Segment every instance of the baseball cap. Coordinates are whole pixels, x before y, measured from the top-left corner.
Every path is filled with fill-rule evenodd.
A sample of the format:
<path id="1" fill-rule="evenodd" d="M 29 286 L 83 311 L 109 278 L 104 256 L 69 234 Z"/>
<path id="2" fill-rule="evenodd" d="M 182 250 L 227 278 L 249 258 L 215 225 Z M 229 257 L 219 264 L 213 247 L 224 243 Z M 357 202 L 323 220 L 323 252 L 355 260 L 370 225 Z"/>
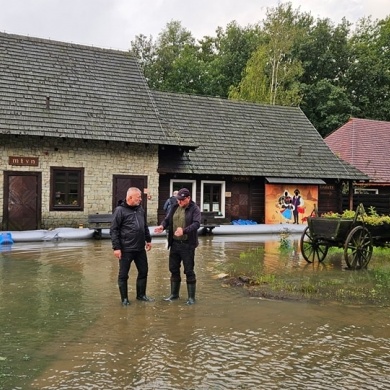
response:
<path id="1" fill-rule="evenodd" d="M 179 190 L 176 196 L 176 197 L 178 200 L 182 200 L 190 196 L 191 195 L 189 190 L 187 188 L 183 188 Z"/>

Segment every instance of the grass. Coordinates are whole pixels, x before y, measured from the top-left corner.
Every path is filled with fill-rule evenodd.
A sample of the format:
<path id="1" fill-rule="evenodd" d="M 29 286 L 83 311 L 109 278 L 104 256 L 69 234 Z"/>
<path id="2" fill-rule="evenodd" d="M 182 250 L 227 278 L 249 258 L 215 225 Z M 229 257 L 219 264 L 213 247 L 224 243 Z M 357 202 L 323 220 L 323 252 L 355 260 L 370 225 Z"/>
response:
<path id="1" fill-rule="evenodd" d="M 264 264 L 264 247 L 254 248 L 241 253 L 236 261 L 232 261 L 223 265 L 224 271 L 230 275 L 224 282 L 231 285 L 244 285 L 251 296 L 257 296 L 275 299 L 299 299 L 307 301 L 336 302 L 352 304 L 371 304 L 383 306 L 390 306 L 390 248 L 374 247 L 373 255 L 367 269 L 354 271 L 348 270 L 342 266 L 343 249 L 330 247 L 326 260 L 320 264 L 305 264 L 303 259 L 297 268 L 286 268 L 286 261 L 291 251 L 291 241 L 284 233 L 280 239 L 278 251 L 280 267 L 270 272 Z"/>

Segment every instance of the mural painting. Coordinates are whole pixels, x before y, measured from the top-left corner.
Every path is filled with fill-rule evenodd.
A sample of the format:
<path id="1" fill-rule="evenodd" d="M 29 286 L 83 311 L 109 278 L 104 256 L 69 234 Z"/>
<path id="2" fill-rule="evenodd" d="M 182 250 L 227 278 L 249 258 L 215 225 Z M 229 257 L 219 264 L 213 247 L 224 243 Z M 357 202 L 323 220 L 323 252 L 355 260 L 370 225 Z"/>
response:
<path id="1" fill-rule="evenodd" d="M 265 224 L 272 224 L 288 223 L 297 224 L 307 224 L 307 217 L 311 215 L 315 207 L 318 207 L 318 185 L 300 185 L 270 184 L 266 184 L 265 193 Z"/>

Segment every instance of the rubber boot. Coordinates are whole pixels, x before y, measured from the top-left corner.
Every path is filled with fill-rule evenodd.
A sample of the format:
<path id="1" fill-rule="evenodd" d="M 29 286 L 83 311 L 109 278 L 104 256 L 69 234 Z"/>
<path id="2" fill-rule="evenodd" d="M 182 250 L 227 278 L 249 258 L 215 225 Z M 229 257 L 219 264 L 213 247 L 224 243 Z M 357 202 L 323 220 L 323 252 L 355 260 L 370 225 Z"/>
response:
<path id="1" fill-rule="evenodd" d="M 177 281 L 172 281 L 171 279 L 171 293 L 169 297 L 164 298 L 165 301 L 170 301 L 179 299 L 179 293 L 181 284 L 181 280 Z"/>
<path id="2" fill-rule="evenodd" d="M 186 302 L 187 305 L 193 305 L 195 302 L 196 284 L 196 282 L 190 283 L 187 282 L 188 299 Z"/>
<path id="3" fill-rule="evenodd" d="M 121 302 L 123 306 L 131 305 L 130 304 L 130 302 L 128 298 L 128 289 L 127 282 L 118 282 L 119 289 L 121 298 Z"/>
<path id="4" fill-rule="evenodd" d="M 142 280 L 137 280 L 136 285 L 136 290 L 137 294 L 136 299 L 142 301 L 148 302 L 153 300 L 154 299 L 146 296 L 146 291 L 147 279 L 140 279 Z"/>

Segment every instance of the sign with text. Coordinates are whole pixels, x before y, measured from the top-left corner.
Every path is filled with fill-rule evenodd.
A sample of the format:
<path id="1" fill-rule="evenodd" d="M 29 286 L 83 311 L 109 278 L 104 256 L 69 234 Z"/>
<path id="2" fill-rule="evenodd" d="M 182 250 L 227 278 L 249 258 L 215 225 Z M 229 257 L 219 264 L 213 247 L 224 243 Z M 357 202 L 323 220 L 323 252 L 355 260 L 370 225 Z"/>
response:
<path id="1" fill-rule="evenodd" d="M 9 165 L 18 166 L 38 166 L 39 162 L 39 158 L 37 157 L 23 157 L 9 156 Z"/>

